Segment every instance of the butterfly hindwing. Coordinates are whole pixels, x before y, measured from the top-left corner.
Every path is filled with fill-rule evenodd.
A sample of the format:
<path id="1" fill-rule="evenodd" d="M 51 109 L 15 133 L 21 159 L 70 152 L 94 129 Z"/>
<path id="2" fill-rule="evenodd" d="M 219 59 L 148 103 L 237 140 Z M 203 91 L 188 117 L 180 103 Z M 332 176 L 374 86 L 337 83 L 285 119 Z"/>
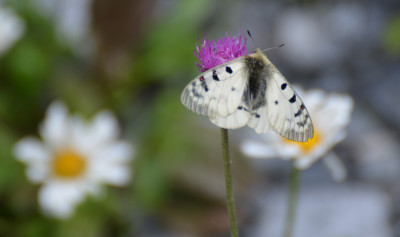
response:
<path id="1" fill-rule="evenodd" d="M 263 105 L 265 106 L 262 106 L 252 113 L 251 117 L 247 125 L 252 128 L 258 133 L 264 133 L 270 130 L 270 126 L 269 119 L 267 115 L 267 105 Z"/>
<path id="2" fill-rule="evenodd" d="M 197 77 L 188 84 L 182 93 L 181 98 L 182 103 L 189 109 L 198 114 L 212 118 L 221 117 L 225 117 L 236 111 L 242 99 L 242 96 L 245 88 L 247 75 L 243 62 L 239 58 L 208 70 Z"/>
<path id="3" fill-rule="evenodd" d="M 250 111 L 246 108 L 246 106 L 243 101 L 239 104 L 237 110 L 225 117 L 218 116 L 213 118 L 210 118 L 211 122 L 220 127 L 231 129 L 233 129 L 241 127 L 247 124 L 249 120 L 251 115 Z"/>

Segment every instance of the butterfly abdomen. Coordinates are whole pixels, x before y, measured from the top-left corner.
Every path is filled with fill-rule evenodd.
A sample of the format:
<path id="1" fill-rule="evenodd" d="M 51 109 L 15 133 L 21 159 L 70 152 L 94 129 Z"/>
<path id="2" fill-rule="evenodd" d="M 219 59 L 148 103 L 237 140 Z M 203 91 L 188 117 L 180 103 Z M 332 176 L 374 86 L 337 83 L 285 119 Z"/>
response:
<path id="1" fill-rule="evenodd" d="M 257 50 L 256 53 L 246 56 L 244 61 L 248 72 L 248 84 L 246 89 L 244 95 L 247 98 L 246 103 L 252 110 L 256 110 L 262 106 L 266 105 L 266 99 L 265 95 L 266 87 L 266 67 L 269 67 L 265 62 L 263 54 Z"/>

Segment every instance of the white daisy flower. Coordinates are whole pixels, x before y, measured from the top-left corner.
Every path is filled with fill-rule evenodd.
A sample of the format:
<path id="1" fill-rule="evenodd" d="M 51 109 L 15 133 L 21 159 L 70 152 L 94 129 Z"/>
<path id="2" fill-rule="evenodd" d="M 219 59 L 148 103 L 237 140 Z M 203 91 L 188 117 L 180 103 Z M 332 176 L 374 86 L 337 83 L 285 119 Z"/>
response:
<path id="1" fill-rule="evenodd" d="M 0 55 L 4 54 L 15 42 L 21 38 L 23 34 L 25 29 L 25 25 L 23 21 L 18 17 L 9 9 L 4 8 L 0 2 Z"/>
<path id="2" fill-rule="evenodd" d="M 332 93 L 328 93 L 321 90 L 313 90 L 306 92 L 299 92 L 309 112 L 313 122 L 314 128 L 314 138 L 305 143 L 299 142 L 293 142 L 281 137 L 273 132 L 261 135 L 259 140 L 247 140 L 241 146 L 243 153 L 251 157 L 258 158 L 280 158 L 289 160 L 293 160 L 296 167 L 301 169 L 305 169 L 309 167 L 321 157 L 325 157 L 324 162 L 330 170 L 334 179 L 341 180 L 345 178 L 346 172 L 337 156 L 331 150 L 333 146 L 344 139 L 346 135 L 345 128 L 351 120 L 351 113 L 353 106 L 353 101 L 351 97 L 347 95 Z"/>
<path id="3" fill-rule="evenodd" d="M 45 120 L 41 125 L 39 131 L 42 141 L 36 138 L 30 137 L 24 138 L 15 145 L 14 152 L 16 158 L 27 165 L 26 173 L 29 180 L 35 183 L 42 184 L 39 194 L 39 203 L 45 214 L 63 219 L 70 217 L 78 204 L 84 200 L 86 194 L 99 195 L 102 189 L 101 184 L 109 184 L 119 186 L 125 185 L 129 182 L 131 175 L 129 164 L 133 150 L 129 143 L 117 139 L 120 132 L 116 119 L 110 111 L 103 111 L 97 114 L 91 122 L 85 122 L 80 116 L 69 116 L 67 108 L 60 102 L 54 102 L 48 109 Z"/>

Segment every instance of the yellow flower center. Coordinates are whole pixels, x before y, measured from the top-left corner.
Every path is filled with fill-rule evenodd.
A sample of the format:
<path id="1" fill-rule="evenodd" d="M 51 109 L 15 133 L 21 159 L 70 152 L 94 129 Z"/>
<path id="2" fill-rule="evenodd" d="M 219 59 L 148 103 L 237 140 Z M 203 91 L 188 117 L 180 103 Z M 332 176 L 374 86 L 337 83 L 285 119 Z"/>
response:
<path id="1" fill-rule="evenodd" d="M 56 154 L 53 161 L 53 170 L 55 174 L 56 175 L 60 177 L 67 178 L 73 178 L 78 176 L 82 174 L 84 171 L 86 167 L 86 161 L 82 155 L 77 152 L 73 150 L 65 150 Z"/>
<path id="2" fill-rule="evenodd" d="M 300 147 L 301 151 L 305 154 L 307 154 L 311 152 L 316 146 L 320 144 L 321 140 L 321 136 L 319 132 L 316 130 L 315 129 L 313 138 L 309 140 L 306 142 L 296 142 L 285 138 L 284 140 L 285 142 L 290 144 L 294 144 Z"/>

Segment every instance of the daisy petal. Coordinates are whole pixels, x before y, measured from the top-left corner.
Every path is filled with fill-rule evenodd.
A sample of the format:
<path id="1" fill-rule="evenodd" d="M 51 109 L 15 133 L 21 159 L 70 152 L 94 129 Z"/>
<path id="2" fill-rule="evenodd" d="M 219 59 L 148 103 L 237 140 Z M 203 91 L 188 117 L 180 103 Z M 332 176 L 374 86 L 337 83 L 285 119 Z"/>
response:
<path id="1" fill-rule="evenodd" d="M 125 184 L 129 182 L 130 176 L 130 172 L 128 163 L 131 159 L 133 151 L 132 147 L 128 143 L 124 142 L 118 142 L 107 146 L 102 149 L 99 149 L 95 152 L 91 154 L 90 159 L 92 164 L 90 168 L 90 176 L 96 179 L 104 180 L 103 182 L 120 186 Z"/>
<path id="2" fill-rule="evenodd" d="M 93 158 L 91 159 L 100 159 L 103 161 L 101 162 L 106 162 L 110 164 L 114 163 L 115 164 L 120 164 L 126 162 L 128 162 L 131 158 L 133 154 L 133 149 L 132 147 L 129 143 L 125 142 L 114 142 L 114 144 L 111 144 L 104 147 L 93 154 Z"/>
<path id="3" fill-rule="evenodd" d="M 310 110 L 311 115 L 312 115 L 318 111 L 326 100 L 326 94 L 324 91 L 315 89 L 313 90 L 308 91 L 310 92 L 302 92 L 305 94 L 300 94 L 304 100 L 304 102 L 309 110 Z"/>
<path id="4" fill-rule="evenodd" d="M 73 147 L 79 151 L 85 154 L 96 148 L 95 146 L 96 144 L 96 140 L 100 138 L 98 138 L 94 137 L 90 132 L 88 125 L 81 116 L 77 115 L 75 115 L 70 118 L 71 129 L 70 132 L 70 137 L 68 143 Z"/>
<path id="5" fill-rule="evenodd" d="M 72 215 L 76 207 L 84 198 L 84 194 L 80 188 L 73 183 L 55 182 L 50 183 L 46 184 L 40 189 L 39 196 L 39 203 L 44 212 L 51 216 L 53 216 L 62 219 L 66 219 Z"/>
<path id="6" fill-rule="evenodd" d="M 51 154 L 50 153 L 39 140 L 31 137 L 23 139 L 17 143 L 14 147 L 14 153 L 17 159 L 29 166 L 26 171 L 26 176 L 27 174 L 28 179 L 34 183 L 39 183 L 45 180 L 48 175 L 49 171 L 49 167 L 48 162 L 49 164 Z"/>
<path id="7" fill-rule="evenodd" d="M 98 113 L 93 120 L 91 127 L 92 132 L 95 133 L 95 136 L 101 138 L 106 141 L 114 139 L 118 136 L 120 131 L 119 130 L 116 117 L 109 111 L 103 111 L 99 113 Z"/>
<path id="8" fill-rule="evenodd" d="M 26 171 L 26 175 L 31 182 L 34 183 L 39 184 L 45 181 L 48 176 L 49 172 L 49 170 L 47 166 L 30 166 L 32 167 L 28 167 Z"/>
<path id="9" fill-rule="evenodd" d="M 81 118 L 75 116 L 74 121 L 74 138 L 73 141 L 77 142 L 74 145 L 81 147 L 84 152 L 88 152 L 91 150 L 96 150 L 102 147 L 108 143 L 116 139 L 120 132 L 118 126 L 117 120 L 111 112 L 107 111 L 103 111 L 98 113 L 90 124 L 84 124 Z"/>
<path id="10" fill-rule="evenodd" d="M 19 141 L 14 147 L 14 154 L 18 160 L 27 164 L 40 163 L 46 163 L 50 159 L 50 155 L 48 151 L 44 146 L 38 139 L 32 137 L 28 137 Z"/>
<path id="11" fill-rule="evenodd" d="M 130 180 L 131 176 L 131 173 L 129 168 L 124 166 L 119 166 L 121 167 L 116 167 L 110 168 L 107 172 L 103 173 L 102 178 L 103 182 L 117 186 L 124 186 L 128 184 Z"/>
<path id="12" fill-rule="evenodd" d="M 1 55 L 6 52 L 9 48 L 11 48 L 14 43 L 20 39 L 23 34 L 25 30 L 25 23 L 19 17 L 15 15 L 13 11 L 10 10 L 5 8 L 0 4 L 0 22 L 3 24 L 0 24 L 0 33 L 1 37 L 0 46 L 0 55 Z"/>
<path id="13" fill-rule="evenodd" d="M 47 111 L 45 120 L 41 125 L 39 129 L 41 135 L 46 142 L 51 146 L 55 148 L 59 148 L 61 146 L 66 142 L 69 132 L 68 112 L 66 106 L 61 102 L 57 101 L 52 103 Z"/>
<path id="14" fill-rule="evenodd" d="M 333 152 L 329 152 L 322 160 L 327 169 L 329 170 L 331 175 L 332 179 L 338 182 L 344 181 L 346 179 L 347 175 L 347 170 L 345 166 L 339 157 Z"/>
<path id="15" fill-rule="evenodd" d="M 265 144 L 258 142 L 249 141 L 245 141 L 242 145 L 242 152 L 247 155 L 254 158 L 275 158 L 276 156 L 276 152 L 274 148 Z"/>

